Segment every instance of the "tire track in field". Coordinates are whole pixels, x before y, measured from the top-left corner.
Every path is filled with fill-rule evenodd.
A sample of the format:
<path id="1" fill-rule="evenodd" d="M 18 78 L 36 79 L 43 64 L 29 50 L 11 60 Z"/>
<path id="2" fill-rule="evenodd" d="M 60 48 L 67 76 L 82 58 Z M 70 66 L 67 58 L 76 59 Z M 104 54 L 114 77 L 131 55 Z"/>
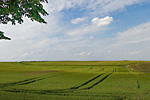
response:
<path id="1" fill-rule="evenodd" d="M 61 95 L 65 96 L 69 95 L 69 94 L 74 92 L 80 88 L 80 87 L 85 86 L 89 83 L 93 81 L 103 75 L 104 73 L 103 74 L 99 74 L 99 75 L 84 83 L 76 87 L 74 87 L 67 89 L 63 89 L 49 90 L 33 90 L 19 89 L 4 90 L 3 91 L 7 92 L 22 93 L 29 93 L 40 94 L 55 95 Z M 103 81 L 113 73 L 110 73 L 108 74 L 100 80 L 92 85 L 93 86 L 90 86 L 86 88 L 80 89 L 81 90 L 88 90 L 94 87 Z"/>
<path id="2" fill-rule="evenodd" d="M 17 92 L 30 93 L 38 93 L 42 94 L 49 93 L 65 93 L 72 92 L 77 89 L 79 89 L 79 88 L 84 86 L 98 78 L 104 74 L 103 72 L 102 74 L 100 74 L 93 78 L 78 86 L 69 88 L 70 89 L 64 89 L 52 90 L 48 90 L 50 91 L 46 90 L 44 91 L 43 89 L 43 91 L 29 90 L 19 89 L 5 90 L 3 91 L 10 92 L 14 92 L 19 93 Z M 25 80 L 13 83 L 8 84 L 8 86 L 15 85 L 24 85 L 36 82 L 37 81 L 39 81 L 44 79 L 46 78 L 37 78 L 39 77 L 35 78 L 27 79 Z M 56 76 L 60 76 L 58 75 L 54 75 L 53 77 Z M 49 76 L 51 77 L 53 76 Z"/>
<path id="3" fill-rule="evenodd" d="M 73 67 L 70 69 L 74 69 L 78 67 Z"/>
<path id="4" fill-rule="evenodd" d="M 100 71 L 104 71 L 105 68 L 101 68 Z"/>
<path id="5" fill-rule="evenodd" d="M 1 89 L 2 88 L 8 86 L 18 85 L 22 83 L 27 82 L 34 80 L 35 80 L 40 77 L 34 77 L 36 78 L 32 78 L 20 81 L 11 83 L 8 83 L 0 84 Z"/>
<path id="6" fill-rule="evenodd" d="M 137 79 L 137 87 L 139 90 L 141 86 L 140 85 L 139 81 Z"/>
<path id="7" fill-rule="evenodd" d="M 83 88 L 83 90 L 89 89 L 88 90 L 94 87 L 100 83 L 102 82 L 109 77 L 112 73 L 110 73 L 97 82 L 93 84 L 93 85 L 86 88 Z"/>
<path id="8" fill-rule="evenodd" d="M 15 83 L 19 83 L 16 85 L 24 85 L 33 83 L 38 81 L 43 80 L 47 78 L 59 76 L 63 75 L 65 74 L 57 74 L 55 75 L 49 76 L 47 76 L 43 77 L 45 76 L 34 78 L 36 79 L 31 79 L 28 81 L 29 80 L 25 81 L 27 80 L 24 81 L 19 82 L 21 81 Z"/>
<path id="9" fill-rule="evenodd" d="M 114 67 L 112 72 L 116 72 L 116 67 L 115 69 Z"/>
<path id="10" fill-rule="evenodd" d="M 3 91 L 7 92 L 22 93 L 29 93 L 40 94 L 55 95 L 64 95 L 65 96 L 70 94 L 71 93 L 75 92 L 77 90 L 88 90 L 94 87 L 103 81 L 109 76 L 113 73 L 110 73 L 103 77 L 102 79 L 95 83 L 91 86 L 87 87 L 88 88 L 78 89 L 80 88 L 87 85 L 87 84 L 92 82 L 97 79 L 104 74 L 106 73 L 101 73 L 103 74 L 100 74 L 89 80 L 82 84 L 78 86 L 67 89 L 62 89 L 48 90 L 33 90 L 19 89 L 4 89 Z M 24 80 L 26 83 L 22 83 L 19 85 L 24 84 L 24 85 L 30 82 L 27 82 Z M 33 81 L 35 80 L 30 79 Z M 52 77 L 51 75 L 50 77 Z M 30 80 L 29 78 L 28 80 Z M 17 81 L 16 83 L 18 83 Z"/>
<path id="11" fill-rule="evenodd" d="M 70 89 L 78 89 L 83 86 L 84 86 L 93 81 L 99 77 L 103 75 L 103 74 L 104 73 L 100 74 L 93 78 L 80 85 L 75 87 L 71 87 Z"/>
<path id="12" fill-rule="evenodd" d="M 93 67 L 91 67 L 87 69 L 84 71 L 88 71 L 93 69 Z"/>
<path id="13" fill-rule="evenodd" d="M 105 68 L 100 68 L 100 69 L 95 72 L 103 72 Z"/>
<path id="14" fill-rule="evenodd" d="M 8 86 L 21 85 L 25 85 L 37 82 L 43 80 L 47 78 L 59 76 L 63 75 L 65 74 L 55 74 L 57 75 L 48 76 L 44 76 L 31 78 L 24 80 L 16 82 L 10 83 L 8 83 L 0 84 L 0 88 L 3 88 Z"/>
<path id="15" fill-rule="evenodd" d="M 113 94 L 109 93 L 93 94 L 81 94 L 77 92 L 75 93 L 70 93 L 70 91 L 68 92 L 59 92 L 51 90 L 47 91 L 48 90 L 44 91 L 46 90 L 29 90 L 21 89 L 17 90 L 13 89 L 15 90 L 5 90 L 5 92 L 20 93 L 30 93 L 34 94 L 49 95 L 64 96 L 79 96 L 90 97 L 88 96 L 97 97 L 109 97 L 113 98 L 111 97 L 116 98 L 113 100 L 123 100 L 127 97 L 126 96 L 122 97 L 123 96 L 119 97 L 121 96 L 115 94 L 114 92 L 114 94 L 112 93 Z M 132 93 L 133 94 L 135 95 L 136 94 Z"/>

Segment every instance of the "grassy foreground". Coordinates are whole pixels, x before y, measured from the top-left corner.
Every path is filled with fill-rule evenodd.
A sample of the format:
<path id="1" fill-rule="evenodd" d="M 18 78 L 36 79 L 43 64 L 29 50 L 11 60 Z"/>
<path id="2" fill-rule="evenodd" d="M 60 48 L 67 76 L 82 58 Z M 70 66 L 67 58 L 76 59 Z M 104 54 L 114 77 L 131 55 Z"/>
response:
<path id="1" fill-rule="evenodd" d="M 77 62 L 0 62 L 0 100 L 149 100 L 150 96 L 150 62 L 138 61 L 97 61 L 81 62 L 75 61 Z"/>

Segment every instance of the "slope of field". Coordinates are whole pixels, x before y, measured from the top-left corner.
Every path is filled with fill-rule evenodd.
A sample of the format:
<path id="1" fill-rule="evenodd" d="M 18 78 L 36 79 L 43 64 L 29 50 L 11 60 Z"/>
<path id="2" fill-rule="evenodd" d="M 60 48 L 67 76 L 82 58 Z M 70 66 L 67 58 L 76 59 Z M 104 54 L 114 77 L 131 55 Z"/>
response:
<path id="1" fill-rule="evenodd" d="M 144 70 L 134 66 L 143 66 L 141 68 L 147 69 L 147 67 L 149 63 L 140 61 L 99 61 L 93 62 L 95 61 L 83 62 L 77 61 L 75 62 L 1 62 L 0 65 L 0 100 L 149 100 L 150 96 L 150 74 L 145 74 Z M 127 65 L 133 72 L 129 72 L 126 67 Z M 140 73 L 137 69 L 143 70 Z M 148 63 L 148 64 L 144 65 L 144 67 L 142 63 Z M 150 72 L 146 70 L 148 72 Z"/>
<path id="2" fill-rule="evenodd" d="M 146 61 L 148 62 L 144 62 L 133 64 L 130 65 L 130 68 L 135 71 L 140 72 L 150 72 L 150 62 Z"/>

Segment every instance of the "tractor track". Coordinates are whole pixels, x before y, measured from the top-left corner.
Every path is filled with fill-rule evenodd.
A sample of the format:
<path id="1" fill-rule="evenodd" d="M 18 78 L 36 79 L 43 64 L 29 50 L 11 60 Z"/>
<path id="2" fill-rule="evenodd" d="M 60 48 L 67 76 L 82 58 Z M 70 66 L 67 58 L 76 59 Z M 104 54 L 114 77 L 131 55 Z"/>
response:
<path id="1" fill-rule="evenodd" d="M 110 73 L 104 76 L 103 75 L 107 73 L 102 73 L 98 75 L 89 80 L 78 86 L 76 86 L 66 89 L 46 90 L 34 90 L 18 89 L 2 89 L 2 91 L 8 92 L 23 93 L 28 93 L 41 94 L 56 95 L 65 95 L 67 93 L 71 93 L 76 91 L 77 90 L 88 90 L 93 88 L 108 78 L 112 73 Z M 5 84 L 4 87 L 8 86 L 19 85 L 25 85 L 33 83 L 39 81 L 43 80 L 47 78 L 54 77 L 62 75 L 63 75 L 65 74 L 60 74 L 58 75 L 58 74 L 56 75 L 43 77 L 39 77 L 27 79 L 22 81 L 15 82 L 13 83 Z M 100 77 L 103 76 L 103 78 L 102 78 L 98 81 L 94 83 L 90 86 L 86 87 L 89 83 L 91 83 L 96 80 Z M 83 88 L 84 87 L 86 88 Z"/>
<path id="2" fill-rule="evenodd" d="M 95 77 L 91 79 L 80 85 L 75 87 L 69 88 L 72 89 L 78 89 L 83 86 L 84 86 L 93 81 L 99 77 L 103 75 L 104 74 L 100 74 Z"/>
<path id="3" fill-rule="evenodd" d="M 93 85 L 86 88 L 83 88 L 83 90 L 89 89 L 88 90 L 94 87 L 100 83 L 102 82 L 109 77 L 112 73 L 111 73 L 107 75 L 97 82 L 93 84 Z"/>
<path id="4" fill-rule="evenodd" d="M 8 86 L 21 85 L 25 85 L 37 82 L 51 77 L 55 77 L 63 75 L 66 75 L 64 74 L 55 74 L 57 75 L 48 76 L 44 76 L 31 78 L 20 81 L 11 83 L 6 83 L 0 84 L 0 88 L 3 88 Z"/>

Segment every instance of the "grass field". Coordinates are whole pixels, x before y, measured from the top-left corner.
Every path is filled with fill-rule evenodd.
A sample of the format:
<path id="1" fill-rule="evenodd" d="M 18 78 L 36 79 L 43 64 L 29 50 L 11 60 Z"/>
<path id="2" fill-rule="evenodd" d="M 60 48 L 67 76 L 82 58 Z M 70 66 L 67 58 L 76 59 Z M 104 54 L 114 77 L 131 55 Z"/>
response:
<path id="1" fill-rule="evenodd" d="M 0 100 L 150 100 L 150 62 L 142 61 L 96 61 L 82 62 L 78 61 L 74 62 L 62 62 L 0 62 Z"/>

